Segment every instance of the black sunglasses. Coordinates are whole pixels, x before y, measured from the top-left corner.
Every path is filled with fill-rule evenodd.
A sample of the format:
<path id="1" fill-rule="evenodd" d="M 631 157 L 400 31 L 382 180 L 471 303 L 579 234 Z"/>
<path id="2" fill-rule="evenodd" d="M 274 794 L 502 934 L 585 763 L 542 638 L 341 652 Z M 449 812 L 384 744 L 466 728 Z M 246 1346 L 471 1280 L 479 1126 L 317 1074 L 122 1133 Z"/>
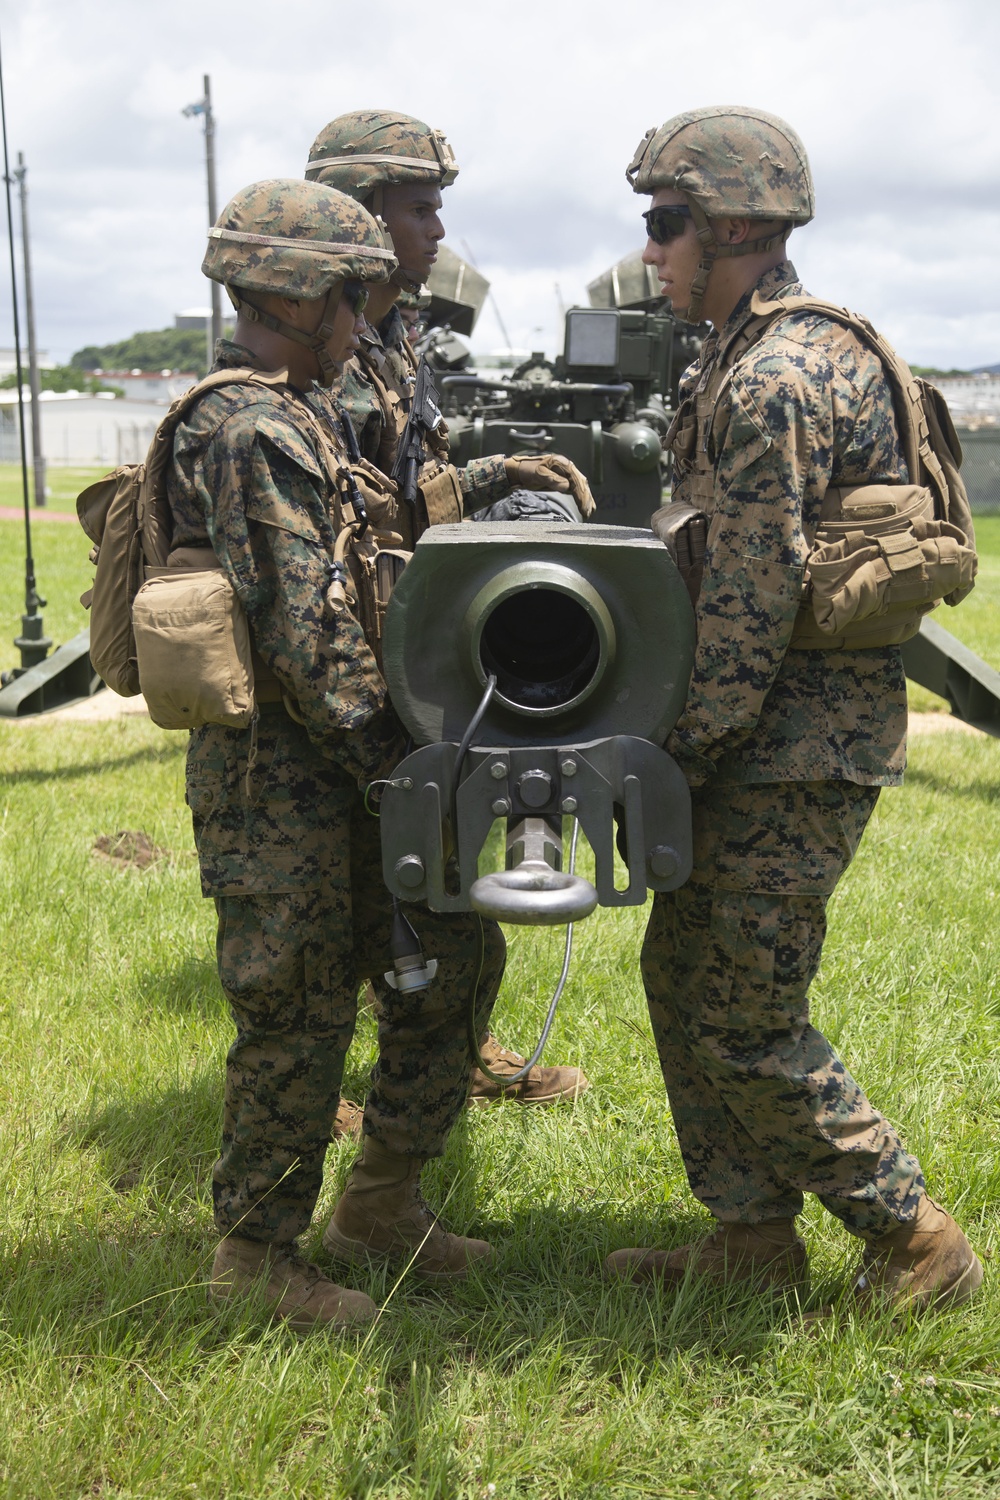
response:
<path id="1" fill-rule="evenodd" d="M 690 206 L 684 205 L 661 205 L 644 212 L 642 216 L 645 222 L 648 236 L 656 245 L 664 245 L 684 234 L 687 223 L 692 218 Z"/>
<path id="2" fill-rule="evenodd" d="M 346 281 L 343 288 L 342 299 L 347 302 L 354 316 L 359 317 L 367 305 L 369 297 L 368 289 L 362 283 L 355 281 Z"/>

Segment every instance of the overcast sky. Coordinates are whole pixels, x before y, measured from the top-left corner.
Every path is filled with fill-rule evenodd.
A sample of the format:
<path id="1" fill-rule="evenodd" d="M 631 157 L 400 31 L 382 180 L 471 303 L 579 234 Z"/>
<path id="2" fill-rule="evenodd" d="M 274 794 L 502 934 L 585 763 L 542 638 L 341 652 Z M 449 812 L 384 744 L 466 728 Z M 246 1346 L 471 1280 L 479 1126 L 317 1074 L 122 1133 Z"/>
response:
<path id="1" fill-rule="evenodd" d="M 208 301 L 200 268 L 206 219 L 201 122 L 181 116 L 210 72 L 217 118 L 220 203 L 253 179 L 301 175 L 311 141 L 328 118 L 357 107 L 399 107 L 445 130 L 462 171 L 444 197 L 449 244 L 488 274 L 514 345 L 554 350 L 560 341 L 557 285 L 565 304 L 585 301 L 585 283 L 641 243 L 640 200 L 627 187 L 623 172 L 643 131 L 682 109 L 713 103 L 749 103 L 787 117 L 804 139 L 816 176 L 818 221 L 792 235 L 791 254 L 810 290 L 867 313 L 913 363 L 966 366 L 1000 361 L 1000 111 L 998 107 L 1000 8 L 996 0 L 839 0 L 777 5 L 750 0 L 490 0 L 385 0 L 358 6 L 314 0 L 0 0 L 9 147 L 27 157 L 39 344 L 61 360 L 80 347 L 171 324 L 176 310 Z M 503 342 L 488 308 L 473 339 L 482 350 Z M 0 344 L 12 341 L 7 281 L 3 281 Z"/>

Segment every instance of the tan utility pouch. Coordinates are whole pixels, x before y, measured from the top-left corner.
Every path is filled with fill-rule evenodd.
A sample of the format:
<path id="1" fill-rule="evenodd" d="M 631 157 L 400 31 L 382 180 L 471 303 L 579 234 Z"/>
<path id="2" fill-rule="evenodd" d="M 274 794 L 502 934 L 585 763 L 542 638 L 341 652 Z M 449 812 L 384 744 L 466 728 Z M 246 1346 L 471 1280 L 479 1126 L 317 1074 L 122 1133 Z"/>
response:
<path id="1" fill-rule="evenodd" d="M 438 472 L 429 474 L 426 469 L 420 474 L 419 491 L 424 500 L 429 526 L 461 522 L 463 515 L 463 497 L 457 472 L 451 464 L 441 468 Z"/>
<path id="2" fill-rule="evenodd" d="M 708 516 L 704 511 L 680 501 L 675 501 L 662 506 L 652 514 L 650 521 L 651 528 L 668 550 L 688 590 L 693 605 L 697 604 L 701 586 L 708 530 Z"/>
<path id="3" fill-rule="evenodd" d="M 819 525 L 807 562 L 805 602 L 798 615 L 790 645 L 791 649 L 861 649 L 902 643 L 918 632 L 921 618 L 946 596 L 971 588 L 975 575 L 976 558 L 960 528 L 934 517 L 934 495 L 928 487 L 918 485 L 876 484 L 827 490 Z"/>
<path id="4" fill-rule="evenodd" d="M 347 590 L 347 602 L 353 607 L 366 639 L 373 652 L 380 672 L 383 666 L 382 653 L 382 640 L 386 613 L 394 586 L 413 553 L 396 547 L 378 546 L 367 537 L 359 543 L 351 542 L 346 553 L 352 587 Z"/>
<path id="5" fill-rule="evenodd" d="M 132 614 L 140 684 L 152 721 L 165 729 L 193 729 L 209 723 L 241 728 L 248 726 L 255 710 L 254 681 L 249 630 L 244 610 L 225 572 L 219 567 L 192 570 L 174 566 L 163 569 L 147 568 L 147 577 L 134 599 Z"/>

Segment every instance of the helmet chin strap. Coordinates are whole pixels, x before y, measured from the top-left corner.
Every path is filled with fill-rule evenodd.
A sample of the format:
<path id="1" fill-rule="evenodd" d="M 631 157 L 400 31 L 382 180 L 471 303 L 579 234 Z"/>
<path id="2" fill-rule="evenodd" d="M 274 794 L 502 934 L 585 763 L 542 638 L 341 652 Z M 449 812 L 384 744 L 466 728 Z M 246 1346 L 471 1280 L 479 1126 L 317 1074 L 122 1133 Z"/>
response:
<path id="1" fill-rule="evenodd" d="M 257 307 L 240 288 L 227 284 L 226 290 L 239 315 L 309 349 L 315 356 L 320 367 L 320 374 L 317 383 L 324 388 L 330 388 L 340 373 L 340 366 L 329 353 L 327 345 L 333 331 L 334 318 L 342 296 L 344 282 L 338 279 L 331 287 L 326 298 L 321 324 L 315 333 L 307 334 Z"/>
<path id="2" fill-rule="evenodd" d="M 687 308 L 678 310 L 689 323 L 701 322 L 704 297 L 712 269 L 717 259 L 764 253 L 786 242 L 793 226 L 786 223 L 778 233 L 762 239 L 748 240 L 738 244 L 722 244 L 716 239 L 707 216 L 699 203 L 689 195 L 685 194 L 702 252 L 692 284 L 690 300 Z"/>
<path id="3" fill-rule="evenodd" d="M 401 290 L 413 294 L 420 294 L 424 283 L 413 280 L 399 264 L 396 270 L 391 274 L 389 280 L 390 284 L 397 287 Z"/>

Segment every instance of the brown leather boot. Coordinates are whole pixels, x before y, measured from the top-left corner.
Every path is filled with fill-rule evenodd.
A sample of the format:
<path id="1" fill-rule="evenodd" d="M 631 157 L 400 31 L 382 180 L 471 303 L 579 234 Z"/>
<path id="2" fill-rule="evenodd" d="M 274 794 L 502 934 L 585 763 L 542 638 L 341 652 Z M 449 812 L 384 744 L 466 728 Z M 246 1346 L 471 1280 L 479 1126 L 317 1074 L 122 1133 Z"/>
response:
<path id="1" fill-rule="evenodd" d="M 336 1260 L 350 1264 L 388 1263 L 394 1265 L 413 1259 L 413 1272 L 425 1280 L 440 1281 L 464 1280 L 471 1265 L 487 1265 L 493 1253 L 489 1243 L 448 1233 L 441 1227 L 421 1196 L 419 1184 L 423 1161 L 388 1152 L 370 1137 L 365 1137 L 364 1148 L 324 1234 L 323 1245 Z"/>
<path id="2" fill-rule="evenodd" d="M 362 1136 L 363 1106 L 341 1097 L 339 1102 L 331 1134 L 333 1141 L 349 1139 L 360 1144 Z"/>
<path id="3" fill-rule="evenodd" d="M 273 1245 L 251 1241 L 230 1235 L 221 1242 L 215 1254 L 209 1291 L 210 1299 L 224 1303 L 236 1298 L 262 1295 L 271 1306 L 271 1316 L 302 1333 L 322 1326 L 346 1329 L 364 1325 L 374 1320 L 378 1311 L 376 1304 L 363 1292 L 345 1289 L 325 1277 L 316 1266 L 302 1258 L 293 1246 Z"/>
<path id="4" fill-rule="evenodd" d="M 563 1100 L 574 1100 L 591 1086 L 581 1069 L 569 1066 L 544 1067 L 534 1066 L 522 1081 L 509 1087 L 504 1087 L 492 1081 L 477 1067 L 473 1068 L 470 1083 L 469 1104 L 483 1107 L 499 1099 L 511 1099 L 525 1104 L 550 1105 Z M 481 1055 L 493 1073 L 511 1076 L 524 1066 L 527 1059 L 503 1047 L 494 1036 L 489 1035 L 480 1047 Z"/>
<path id="5" fill-rule="evenodd" d="M 667 1286 L 678 1286 L 690 1272 L 719 1284 L 745 1282 L 759 1288 L 781 1290 L 803 1284 L 807 1275 L 807 1256 L 805 1244 L 797 1234 L 792 1219 L 773 1219 L 757 1225 L 733 1223 L 722 1224 L 704 1240 L 669 1251 L 650 1249 L 622 1249 L 607 1257 L 603 1267 L 605 1276 L 638 1283 L 658 1281 Z"/>
<path id="6" fill-rule="evenodd" d="M 861 1305 L 885 1305 L 922 1309 L 941 1302 L 954 1306 L 969 1300 L 983 1283 L 984 1269 L 960 1227 L 936 1202 L 924 1194 L 919 1201 L 916 1217 L 868 1245 L 850 1294 Z"/>

